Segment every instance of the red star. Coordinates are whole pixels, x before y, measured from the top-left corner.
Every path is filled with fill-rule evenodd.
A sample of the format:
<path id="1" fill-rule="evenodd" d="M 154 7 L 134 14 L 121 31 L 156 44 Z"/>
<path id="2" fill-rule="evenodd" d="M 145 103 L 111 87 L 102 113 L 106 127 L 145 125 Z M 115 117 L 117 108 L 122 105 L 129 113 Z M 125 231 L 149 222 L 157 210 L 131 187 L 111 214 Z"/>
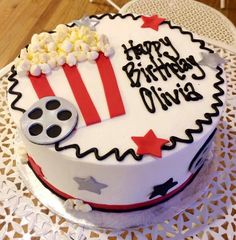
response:
<path id="1" fill-rule="evenodd" d="M 153 131 L 154 130 L 149 130 L 144 137 L 131 137 L 132 139 L 138 147 L 137 152 L 137 154 L 148 154 L 161 158 L 162 156 L 161 148 L 164 144 L 169 142 L 170 141 L 165 139 L 159 138 L 157 138 Z"/>
<path id="2" fill-rule="evenodd" d="M 158 30 L 158 26 L 167 19 L 161 18 L 159 18 L 158 15 L 154 15 L 152 16 L 141 16 L 142 19 L 144 23 L 143 24 L 141 27 L 144 28 L 151 28 L 157 31 Z"/>

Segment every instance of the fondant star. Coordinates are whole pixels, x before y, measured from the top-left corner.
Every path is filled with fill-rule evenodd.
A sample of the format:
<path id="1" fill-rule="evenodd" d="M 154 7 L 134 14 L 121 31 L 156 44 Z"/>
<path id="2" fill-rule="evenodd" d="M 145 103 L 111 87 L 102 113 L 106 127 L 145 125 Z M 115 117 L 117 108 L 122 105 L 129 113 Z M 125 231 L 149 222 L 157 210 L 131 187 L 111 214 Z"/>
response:
<path id="1" fill-rule="evenodd" d="M 202 53 L 202 60 L 199 61 L 200 66 L 201 65 L 204 65 L 214 69 L 216 69 L 217 66 L 221 64 L 225 63 L 225 60 L 222 58 L 216 53 Z"/>
<path id="2" fill-rule="evenodd" d="M 164 144 L 169 142 L 169 140 L 164 139 L 156 137 L 156 136 L 153 131 L 154 130 L 150 130 L 142 137 L 136 137 L 138 136 L 131 137 L 132 139 L 138 147 L 137 151 L 135 151 L 139 154 L 148 154 L 153 155 L 157 157 L 161 158 L 162 156 L 161 148 Z"/>
<path id="3" fill-rule="evenodd" d="M 173 182 L 173 178 L 168 179 L 165 183 L 158 185 L 157 185 L 153 187 L 153 191 L 150 194 L 149 199 L 151 199 L 159 195 L 163 196 L 166 195 L 166 194 L 169 190 L 170 189 L 179 183 L 177 181 Z"/>
<path id="4" fill-rule="evenodd" d="M 101 194 L 101 189 L 108 187 L 108 185 L 101 183 L 97 182 L 94 178 L 90 176 L 91 177 L 83 178 L 75 177 L 74 179 L 79 185 L 79 190 L 84 190 L 92 192 L 99 194 Z"/>
<path id="5" fill-rule="evenodd" d="M 78 26 L 83 26 L 81 25 L 86 26 L 88 26 L 91 30 L 95 30 L 97 28 L 95 28 L 96 26 L 99 22 L 99 20 L 88 18 L 90 17 L 83 17 L 82 19 L 78 20 L 74 20 L 73 22 Z"/>
<path id="6" fill-rule="evenodd" d="M 154 15 L 152 16 L 141 16 L 141 17 L 143 21 L 143 25 L 140 27 L 145 28 L 151 28 L 157 31 L 160 24 L 166 20 L 167 19 L 161 18 L 159 18 L 158 15 Z"/>

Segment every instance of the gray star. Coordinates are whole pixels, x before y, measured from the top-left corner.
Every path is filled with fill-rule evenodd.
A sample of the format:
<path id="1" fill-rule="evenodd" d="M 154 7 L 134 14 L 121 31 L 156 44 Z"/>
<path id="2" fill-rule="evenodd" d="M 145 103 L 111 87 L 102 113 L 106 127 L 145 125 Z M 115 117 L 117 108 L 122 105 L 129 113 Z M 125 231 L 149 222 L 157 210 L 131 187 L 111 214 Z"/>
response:
<path id="1" fill-rule="evenodd" d="M 90 176 L 91 177 L 83 178 L 75 177 L 74 179 L 79 185 L 79 190 L 84 190 L 92 192 L 99 194 L 101 194 L 101 189 L 108 187 L 108 185 L 101 183 L 97 182 L 94 178 Z"/>
<path id="2" fill-rule="evenodd" d="M 216 69 L 217 66 L 221 64 L 224 64 L 225 62 L 226 61 L 222 58 L 216 53 L 202 53 L 202 61 L 201 59 L 198 63 L 201 65 L 204 65 L 214 69 Z"/>
<path id="3" fill-rule="evenodd" d="M 93 19 L 88 18 L 90 17 L 83 17 L 82 19 L 78 20 L 74 20 L 73 23 L 74 23 L 78 26 L 83 26 L 81 25 L 86 26 L 88 26 L 92 31 L 93 29 L 93 31 L 97 29 L 95 28 L 96 26 L 99 22 L 100 21 Z"/>

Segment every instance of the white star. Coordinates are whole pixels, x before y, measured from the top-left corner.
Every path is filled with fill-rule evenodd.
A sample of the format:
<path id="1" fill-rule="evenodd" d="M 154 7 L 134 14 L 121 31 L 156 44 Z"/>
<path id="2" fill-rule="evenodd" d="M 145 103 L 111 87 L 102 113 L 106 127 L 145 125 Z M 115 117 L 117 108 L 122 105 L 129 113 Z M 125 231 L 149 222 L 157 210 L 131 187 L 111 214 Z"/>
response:
<path id="1" fill-rule="evenodd" d="M 101 189 L 108 187 L 108 185 L 101 183 L 97 182 L 94 178 L 90 176 L 91 177 L 83 178 L 75 177 L 74 179 L 79 185 L 79 190 L 84 190 L 92 192 L 99 194 L 101 194 Z"/>
<path id="2" fill-rule="evenodd" d="M 202 53 L 202 61 L 201 59 L 198 63 L 201 65 L 204 65 L 209 67 L 215 69 L 221 64 L 224 64 L 225 62 L 226 61 L 222 58 L 216 53 Z"/>
<path id="3" fill-rule="evenodd" d="M 74 23 L 78 26 L 83 26 L 81 25 L 86 26 L 88 26 L 91 30 L 95 30 L 96 28 L 95 29 L 96 25 L 100 22 L 99 21 L 94 19 L 90 19 L 89 17 L 84 17 L 79 20 L 74 20 L 73 23 Z"/>

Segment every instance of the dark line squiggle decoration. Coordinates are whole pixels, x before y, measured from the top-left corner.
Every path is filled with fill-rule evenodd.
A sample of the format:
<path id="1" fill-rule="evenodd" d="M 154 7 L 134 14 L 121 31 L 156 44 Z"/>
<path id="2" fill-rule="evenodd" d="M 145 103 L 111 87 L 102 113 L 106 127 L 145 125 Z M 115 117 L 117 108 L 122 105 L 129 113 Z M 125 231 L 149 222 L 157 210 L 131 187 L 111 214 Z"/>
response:
<path id="1" fill-rule="evenodd" d="M 104 160 L 110 156 L 114 154 L 118 162 L 119 161 L 123 161 L 126 156 L 130 154 L 131 155 L 132 155 L 134 159 L 138 161 L 142 160 L 143 155 L 136 155 L 135 151 L 133 149 L 129 149 L 124 152 L 124 153 L 120 155 L 120 152 L 118 148 L 114 148 L 110 150 L 110 151 L 103 155 L 100 155 L 98 149 L 94 147 L 95 148 L 91 148 L 84 152 L 81 152 L 81 150 L 78 144 L 73 144 L 60 147 L 59 145 L 59 141 L 58 143 L 55 143 L 55 150 L 58 151 L 62 151 L 68 149 L 75 149 L 75 151 L 77 158 L 82 158 L 92 153 L 94 153 L 95 156 L 97 160 L 101 161 Z"/>
<path id="2" fill-rule="evenodd" d="M 164 24 L 168 24 L 171 29 L 178 29 L 181 33 L 187 35 L 185 34 L 190 35 L 191 41 L 194 42 L 199 42 L 200 44 L 200 48 L 209 51 L 211 53 L 215 52 L 213 50 L 206 47 L 204 41 L 200 39 L 196 39 L 194 38 L 192 33 L 187 31 L 184 31 L 181 27 L 177 26 L 173 26 L 170 21 L 165 21 L 160 24 L 160 25 Z M 91 15 L 90 18 L 95 18 L 99 20 L 100 20 L 105 17 L 109 17 L 111 19 L 116 19 L 114 18 L 119 17 L 123 19 L 127 17 L 131 17 L 133 20 L 137 20 L 137 19 L 141 18 L 141 15 L 133 16 L 135 15 L 128 13 L 130 14 L 121 15 L 123 14 L 112 14 L 114 15 L 107 13 L 109 14 L 97 15 Z"/>
<path id="3" fill-rule="evenodd" d="M 16 69 L 15 71 L 15 67 L 14 64 L 11 68 L 11 70 L 12 74 L 8 77 L 8 80 L 13 83 L 8 90 L 8 93 L 14 95 L 16 95 L 16 97 L 11 104 L 11 108 L 15 110 L 21 111 L 23 114 L 25 111 L 25 109 L 21 108 L 16 106 L 16 103 L 21 99 L 22 95 L 22 93 L 20 92 L 14 91 L 14 88 L 18 85 L 19 81 L 15 78 L 14 78 L 17 74 Z"/>
<path id="4" fill-rule="evenodd" d="M 164 145 L 162 149 L 165 150 L 170 150 L 174 148 L 175 148 L 177 142 L 188 143 L 192 143 L 194 139 L 193 138 L 192 134 L 199 133 L 201 133 L 203 130 L 203 124 L 206 125 L 212 124 L 212 117 L 215 117 L 219 115 L 219 112 L 218 107 L 224 106 L 223 105 L 223 103 L 219 97 L 223 95 L 225 93 L 224 92 L 220 87 L 220 85 L 224 83 L 224 79 L 220 76 L 223 72 L 223 70 L 219 67 L 217 67 L 218 72 L 216 75 L 216 76 L 219 80 L 218 82 L 214 83 L 214 85 L 213 86 L 219 91 L 211 96 L 216 100 L 216 103 L 211 104 L 212 109 L 216 111 L 212 113 L 205 113 L 204 115 L 205 119 L 197 119 L 195 122 L 198 127 L 197 129 L 186 129 L 185 132 L 188 138 L 189 139 L 183 139 L 173 136 L 170 137 L 170 143 L 171 141 L 172 145 Z"/>
<path id="5" fill-rule="evenodd" d="M 105 13 L 107 14 L 97 15 L 91 15 L 90 18 L 95 18 L 99 20 L 101 20 L 103 18 L 108 16 L 111 19 L 116 19 L 114 18 L 119 17 L 123 19 L 127 17 L 131 17 L 134 20 L 136 20 L 140 18 L 141 17 L 140 15 L 134 16 L 134 15 L 130 13 L 126 14 L 122 14 L 116 13 L 118 14 Z"/>
<path id="6" fill-rule="evenodd" d="M 219 97 L 224 95 L 224 91 L 219 86 L 224 83 L 224 79 L 220 76 L 224 71 L 219 67 L 217 67 L 218 72 L 215 77 L 220 80 L 213 85 L 218 92 L 218 93 L 213 94 L 213 98 L 217 101 L 211 105 L 212 109 L 216 111 L 213 113 L 205 113 L 204 115 L 205 119 L 198 119 L 195 121 L 198 127 L 197 129 L 186 129 L 185 132 L 187 136 L 187 139 L 184 139 L 173 136 L 170 137 L 170 141 L 171 145 L 167 145 L 167 144 L 162 147 L 162 150 L 173 150 L 176 146 L 177 142 L 188 143 L 193 143 L 193 138 L 192 134 L 197 133 L 201 133 L 203 130 L 203 124 L 208 125 L 212 123 L 212 117 L 215 117 L 219 115 L 218 107 L 224 106 L 222 102 Z M 110 156 L 114 154 L 117 160 L 118 161 L 122 161 L 127 155 L 131 154 L 135 160 L 140 161 L 143 156 L 141 155 L 136 155 L 134 149 L 129 149 L 120 155 L 119 149 L 115 148 L 111 149 L 109 152 L 104 155 L 100 156 L 97 148 L 92 148 L 82 153 L 80 152 L 80 148 L 78 144 L 73 144 L 60 147 L 58 142 L 55 145 L 55 150 L 58 151 L 74 148 L 76 152 L 76 157 L 81 158 L 89 154 L 94 153 L 97 160 L 101 161 Z M 174 26 L 168 21 L 166 21 L 161 24 L 168 24 L 171 29 L 178 29 L 182 34 L 189 35 L 192 42 L 200 43 L 200 48 L 212 53 L 215 51 L 206 47 L 204 41 L 199 39 L 195 39 L 192 33 L 187 31 L 182 30 L 180 26 Z M 22 94 L 18 92 L 12 91 L 18 83 L 18 79 L 14 79 L 16 72 L 13 65 L 12 70 L 12 74 L 8 79 L 14 82 L 12 86 L 9 89 L 9 93 L 12 94 L 17 95 L 16 99 L 12 103 L 11 107 L 15 110 L 18 110 L 22 112 L 26 110 L 16 107 L 15 105 L 19 100 L 22 96 Z M 132 14 L 127 14 L 123 15 L 119 14 L 104 14 L 99 16 L 93 15 L 89 18 L 95 18 L 99 20 L 107 16 L 111 19 L 115 19 L 117 17 L 123 18 L 130 17 L 135 20 L 139 19 L 142 16 L 135 16 Z M 73 24 L 68 27 L 72 27 L 75 25 Z M 9 79 L 12 75 L 12 78 L 15 80 Z"/>
<path id="7" fill-rule="evenodd" d="M 171 29 L 178 29 L 181 33 L 185 35 L 189 35 L 191 39 L 192 42 L 196 42 L 200 43 L 200 48 L 208 51 L 211 53 L 215 52 L 211 49 L 210 49 L 205 46 L 205 42 L 204 41 L 200 39 L 194 38 L 193 34 L 191 32 L 185 31 L 180 27 L 178 26 L 173 26 L 170 21 L 165 21 L 161 24 L 168 24 Z"/>

